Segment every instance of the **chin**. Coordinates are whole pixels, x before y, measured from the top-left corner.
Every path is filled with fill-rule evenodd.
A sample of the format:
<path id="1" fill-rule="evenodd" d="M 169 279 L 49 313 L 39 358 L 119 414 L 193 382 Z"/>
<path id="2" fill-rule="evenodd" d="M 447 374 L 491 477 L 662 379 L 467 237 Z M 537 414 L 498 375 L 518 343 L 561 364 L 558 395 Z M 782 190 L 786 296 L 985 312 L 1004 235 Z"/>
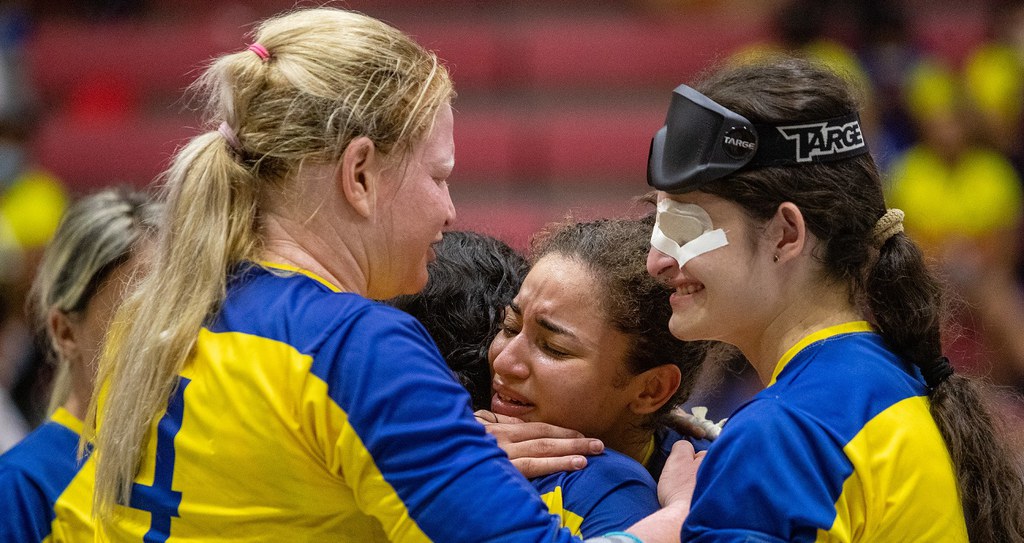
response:
<path id="1" fill-rule="evenodd" d="M 695 329 L 691 326 L 687 326 L 684 318 L 673 315 L 670 319 L 668 325 L 670 333 L 677 339 L 685 341 L 692 341 L 704 339 L 697 334 Z"/>
<path id="2" fill-rule="evenodd" d="M 396 286 L 396 295 L 411 295 L 420 293 L 426 286 L 428 279 L 428 274 L 426 266 L 424 265 L 419 268 L 416 274 L 411 276 L 407 277 Z"/>
<path id="3" fill-rule="evenodd" d="M 414 295 L 419 293 L 425 288 L 427 280 L 423 279 L 425 280 L 414 282 L 416 283 L 411 282 L 399 289 L 398 295 Z"/>

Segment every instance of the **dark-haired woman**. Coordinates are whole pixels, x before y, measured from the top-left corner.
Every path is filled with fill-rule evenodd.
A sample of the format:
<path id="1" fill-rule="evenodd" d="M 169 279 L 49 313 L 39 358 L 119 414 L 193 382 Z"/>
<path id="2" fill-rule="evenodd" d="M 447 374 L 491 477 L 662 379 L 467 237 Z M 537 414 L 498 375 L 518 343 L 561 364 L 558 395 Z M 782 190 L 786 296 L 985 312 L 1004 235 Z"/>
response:
<path id="1" fill-rule="evenodd" d="M 688 397 L 696 382 L 706 354 L 706 343 L 675 340 L 666 326 L 671 313 L 666 287 L 648 275 L 644 265 L 652 221 L 648 218 L 556 223 L 544 230 L 531 244 L 531 268 L 514 299 L 505 310 L 504 319 L 488 353 L 493 375 L 491 411 L 527 422 L 552 424 L 603 441 L 606 451 L 589 459 L 585 470 L 559 472 L 531 478 L 532 483 L 564 526 L 587 538 L 622 529 L 659 509 L 655 480 L 660 476 L 668 449 L 680 437 L 665 427 L 665 416 Z"/>
<path id="2" fill-rule="evenodd" d="M 1008 446 L 1000 440 L 974 383 L 952 372 L 940 344 L 942 291 L 912 240 L 902 232 L 902 211 L 887 208 L 877 170 L 860 131 L 856 104 L 845 81 L 827 69 L 796 59 L 776 59 L 770 62 L 733 67 L 717 72 L 695 87 L 677 88 L 665 127 L 654 136 L 649 166 L 649 181 L 659 191 L 659 212 L 647 268 L 673 288 L 670 330 L 681 339 L 718 339 L 739 347 L 767 388 L 736 411 L 704 461 L 682 537 L 686 541 L 1024 541 L 1024 486 Z"/>

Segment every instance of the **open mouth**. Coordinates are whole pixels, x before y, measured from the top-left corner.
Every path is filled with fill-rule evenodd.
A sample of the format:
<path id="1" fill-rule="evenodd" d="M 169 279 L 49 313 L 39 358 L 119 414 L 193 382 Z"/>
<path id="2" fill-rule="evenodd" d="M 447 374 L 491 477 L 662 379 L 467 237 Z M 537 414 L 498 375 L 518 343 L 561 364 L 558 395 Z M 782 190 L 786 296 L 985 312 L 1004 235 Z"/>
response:
<path id="1" fill-rule="evenodd" d="M 535 405 L 521 398 L 510 396 L 506 393 L 496 392 L 492 395 L 491 410 L 495 412 L 503 415 L 521 418 L 527 413 L 535 408 Z"/>
<path id="2" fill-rule="evenodd" d="M 677 288 L 677 292 L 688 295 L 693 294 L 700 291 L 705 289 L 704 285 L 699 283 L 692 283 L 688 284 L 682 285 Z"/>
<path id="3" fill-rule="evenodd" d="M 502 402 L 517 406 L 527 407 L 531 407 L 534 405 L 527 402 L 521 401 L 515 398 L 509 397 L 504 395 L 500 393 L 495 393 L 495 398 Z"/>

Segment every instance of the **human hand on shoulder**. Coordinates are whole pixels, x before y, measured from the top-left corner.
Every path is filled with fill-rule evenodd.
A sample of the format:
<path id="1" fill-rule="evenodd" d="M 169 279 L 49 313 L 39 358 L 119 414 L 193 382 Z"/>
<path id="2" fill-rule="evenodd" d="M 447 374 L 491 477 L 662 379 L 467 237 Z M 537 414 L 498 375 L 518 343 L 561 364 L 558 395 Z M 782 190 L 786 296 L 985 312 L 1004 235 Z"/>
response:
<path id="1" fill-rule="evenodd" d="M 697 472 L 705 456 L 706 451 L 695 452 L 692 444 L 686 440 L 679 440 L 673 446 L 658 482 L 658 496 L 663 508 L 678 507 L 687 512 L 695 489 Z"/>
<path id="2" fill-rule="evenodd" d="M 658 496 L 663 508 L 642 519 L 628 529 L 629 533 L 647 543 L 679 543 L 681 528 L 689 513 L 692 497 L 695 487 L 696 475 L 705 455 L 705 450 L 695 454 L 693 446 L 688 440 L 683 439 L 675 443 L 667 460 L 658 483 Z"/>
<path id="3" fill-rule="evenodd" d="M 540 422 L 525 422 L 519 419 L 494 413 L 486 410 L 479 410 L 475 414 L 477 420 L 485 426 L 486 431 L 496 438 L 499 446 L 509 457 L 515 467 L 527 478 L 532 478 L 562 471 L 576 471 L 586 466 L 587 462 L 586 456 L 602 453 L 605 447 L 600 440 L 588 438 L 576 431 Z"/>

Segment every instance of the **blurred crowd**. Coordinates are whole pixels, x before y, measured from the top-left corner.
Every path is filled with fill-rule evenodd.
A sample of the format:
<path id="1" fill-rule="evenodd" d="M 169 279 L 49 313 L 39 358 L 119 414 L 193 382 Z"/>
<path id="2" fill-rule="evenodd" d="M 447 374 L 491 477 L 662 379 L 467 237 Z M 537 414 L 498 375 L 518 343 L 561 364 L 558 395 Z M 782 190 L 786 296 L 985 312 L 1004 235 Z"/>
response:
<path id="1" fill-rule="evenodd" d="M 947 354 L 958 371 L 989 378 L 995 398 L 1024 421 L 1024 240 L 1022 197 L 1024 166 L 1024 2 L 997 0 L 984 4 L 988 14 L 985 40 L 972 45 L 957 62 L 930 53 L 913 39 L 914 14 L 907 3 L 877 0 L 851 1 L 794 0 L 774 7 L 772 41 L 753 44 L 733 55 L 733 61 L 777 51 L 799 52 L 826 62 L 856 81 L 863 90 L 869 143 L 889 182 L 889 205 L 906 211 L 906 227 L 951 286 L 952 321 L 947 324 Z M 74 196 L 74 180 L 59 180 L 36 165 L 28 150 L 41 108 L 25 75 L 22 45 L 30 29 L 28 11 L 9 4 L 0 15 L 0 452 L 45 418 L 45 390 L 52 374 L 27 326 L 24 305 L 36 264 L 64 209 Z M 145 5 L 141 1 L 82 2 L 82 13 L 119 16 Z M 722 391 L 716 401 L 730 405 L 749 393 L 756 378 L 742 375 L 734 379 L 738 385 Z"/>

